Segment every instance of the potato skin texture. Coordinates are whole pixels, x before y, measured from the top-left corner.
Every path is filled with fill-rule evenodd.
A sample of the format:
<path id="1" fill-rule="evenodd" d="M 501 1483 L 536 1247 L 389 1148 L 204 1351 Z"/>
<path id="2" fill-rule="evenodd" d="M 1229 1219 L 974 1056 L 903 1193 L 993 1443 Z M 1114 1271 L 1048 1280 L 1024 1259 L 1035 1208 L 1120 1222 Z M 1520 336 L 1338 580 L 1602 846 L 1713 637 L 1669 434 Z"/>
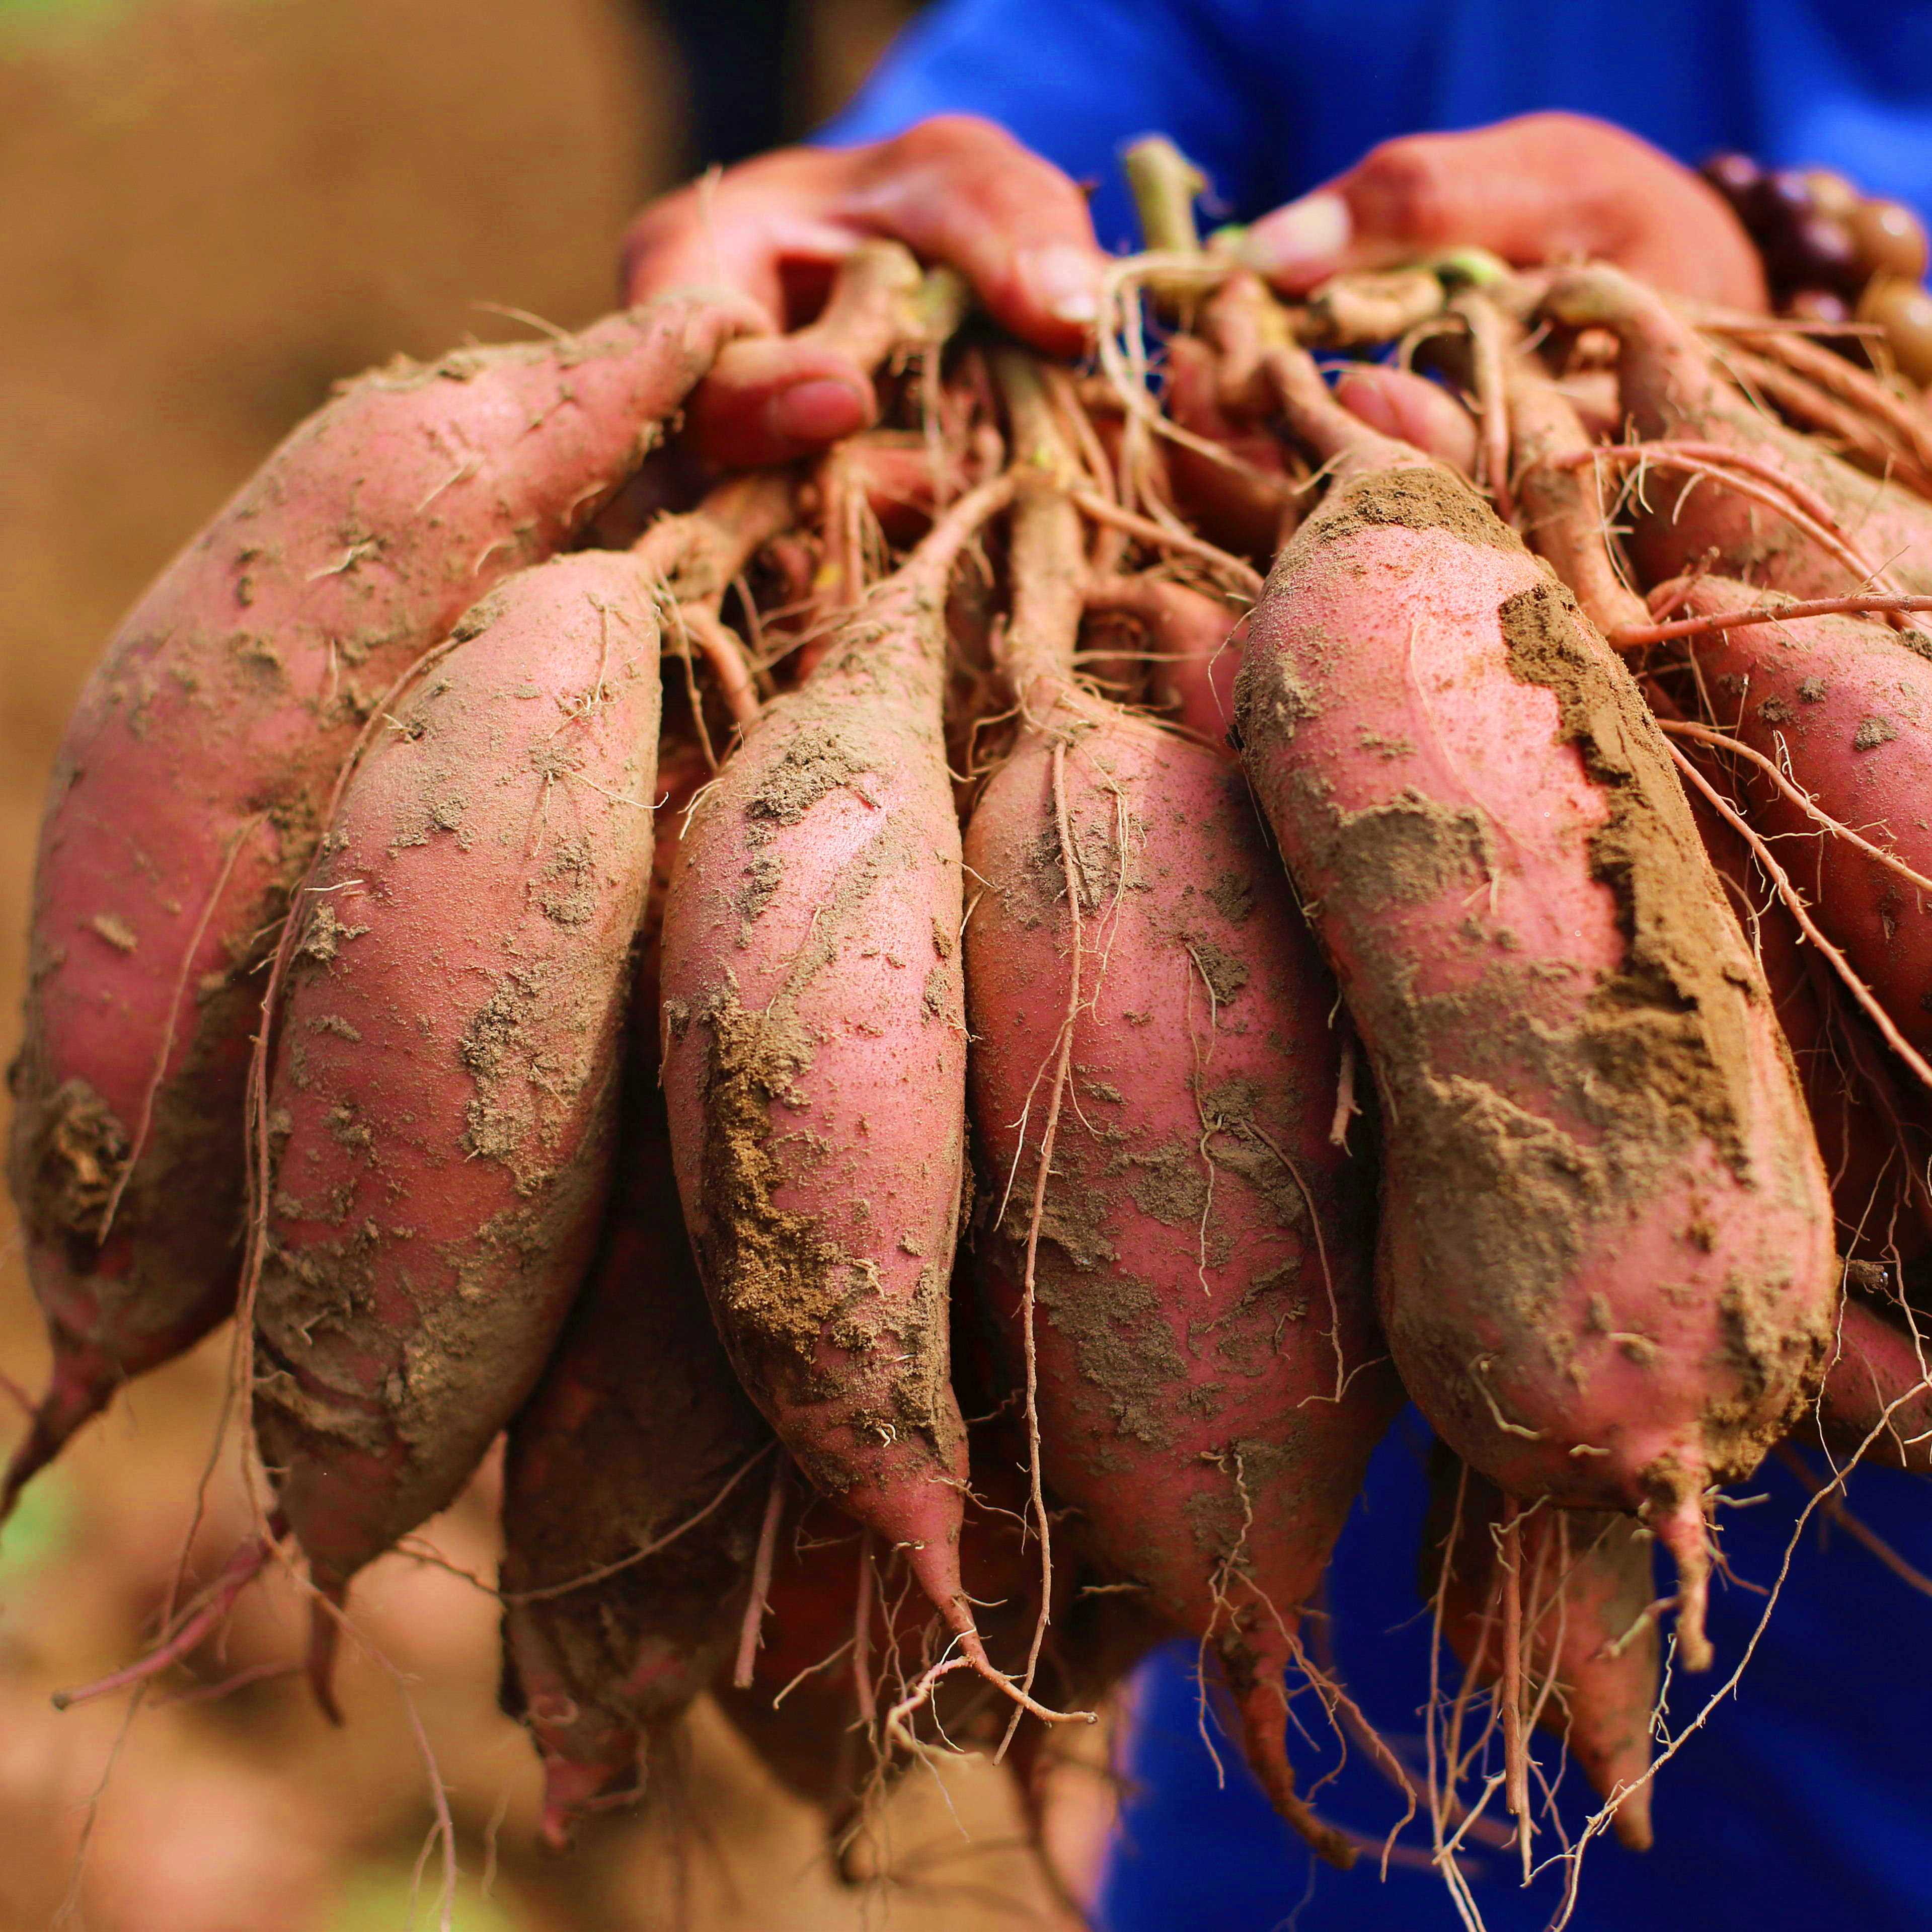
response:
<path id="1" fill-rule="evenodd" d="M 593 551 L 557 559 L 512 579 L 472 610 L 394 709 L 394 722 L 355 768 L 301 895 L 268 1094 L 273 1174 L 256 1310 L 257 1440 L 319 1588 L 338 1598 L 354 1572 L 451 1499 L 536 1382 L 592 1256 L 610 1180 L 632 952 L 650 878 L 659 704 L 658 618 L 649 574 L 628 554 Z"/>
<path id="2" fill-rule="evenodd" d="M 963 908 L 959 834 L 940 734 L 946 552 L 922 552 L 873 592 L 804 684 L 764 709 L 685 824 L 663 930 L 664 1082 L 681 1198 L 719 1330 L 741 1380 L 808 1479 L 832 1502 L 906 1552 L 922 1588 L 968 1645 L 976 1644 L 958 1570 L 965 1436 L 949 1378 L 948 1290 L 964 1172 L 965 1029 L 958 938 Z"/>
<path id="3" fill-rule="evenodd" d="M 982 895 L 967 928 L 971 1101 L 986 1221 L 977 1236 L 981 1290 L 1011 1388 L 1025 1383 L 1024 1280 L 1045 1120 L 1075 963 L 1073 914 L 1058 829 L 1054 751 L 1078 884 L 1083 966 L 1065 1096 L 1040 1221 L 1034 1329 L 1042 1471 L 1055 1496 L 1072 1508 L 1082 1547 L 1147 1588 L 1147 1607 L 1218 1656 L 1241 1713 L 1245 1750 L 1272 1799 L 1333 1857 L 1343 1852 L 1294 1797 L 1282 1676 L 1292 1663 L 1298 1608 L 1316 1590 L 1374 1448 L 1402 1400 L 1372 1315 L 1373 1133 L 1358 1122 L 1352 1156 L 1329 1142 L 1341 1069 L 1333 987 L 1256 820 L 1242 775 L 1228 758 L 1068 688 L 1046 721 L 988 782 L 968 830 L 967 866 Z"/>
<path id="4" fill-rule="evenodd" d="M 1343 461 L 1330 494 L 1279 560 L 1252 625 L 1238 700 L 1248 772 L 1368 1048 L 1383 1108 L 1385 1162 L 1378 1291 L 1384 1328 L 1407 1387 L 1456 1452 L 1519 1498 L 1644 1512 L 1683 1566 L 1702 1574 L 1702 1490 L 1748 1474 L 1814 1391 L 1836 1301 L 1829 1194 L 1797 1084 L 1762 980 L 1711 874 L 1661 737 L 1633 682 L 1565 592 L 1457 478 L 1385 444 Z"/>
<path id="5" fill-rule="evenodd" d="M 560 343 L 460 350 L 431 365 L 398 361 L 358 380 L 290 436 L 136 604 L 82 694 L 56 764 L 38 849 L 25 1042 L 10 1077 L 16 1103 L 8 1173 L 27 1233 L 29 1274 L 56 1348 L 54 1377 L 35 1430 L 14 1458 L 6 1498 L 125 1381 L 188 1348 L 232 1310 L 243 1244 L 243 1090 L 261 997 L 260 966 L 314 850 L 332 783 L 384 689 L 496 581 L 558 548 L 633 468 L 726 340 L 758 323 L 730 298 L 675 296 Z"/>

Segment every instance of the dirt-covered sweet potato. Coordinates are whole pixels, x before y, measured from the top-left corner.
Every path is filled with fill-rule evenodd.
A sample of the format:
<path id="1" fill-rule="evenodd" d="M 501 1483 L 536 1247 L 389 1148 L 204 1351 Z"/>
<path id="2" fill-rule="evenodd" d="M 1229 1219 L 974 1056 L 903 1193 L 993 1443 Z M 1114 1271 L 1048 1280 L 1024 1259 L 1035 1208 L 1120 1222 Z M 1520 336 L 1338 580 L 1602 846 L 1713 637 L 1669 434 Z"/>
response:
<path id="1" fill-rule="evenodd" d="M 1072 656 L 1084 595 L 1079 514 L 1057 483 L 1051 424 L 1028 363 L 1014 352 L 1002 361 L 1023 484 L 1014 522 L 1006 666 L 1024 722 L 1018 746 L 984 789 L 968 830 L 967 865 L 981 893 L 966 932 L 974 1123 L 987 1223 L 979 1238 L 982 1280 L 1013 1386 L 1028 1390 L 1046 1481 L 1079 1515 L 1083 1538 L 1117 1573 L 1145 1584 L 1150 1606 L 1218 1658 L 1240 1711 L 1246 1754 L 1277 1808 L 1330 1858 L 1346 1863 L 1348 1847 L 1297 1795 L 1286 1753 L 1286 1688 L 1299 1606 L 1314 1590 L 1396 1396 L 1370 1316 L 1372 1153 L 1360 1126 L 1353 1158 L 1330 1139 L 1342 1069 L 1330 986 L 1258 826 L 1242 777 L 1222 755 L 1097 699 L 1073 682 Z"/>
<path id="2" fill-rule="evenodd" d="M 1822 614 L 1736 626 L 1684 640 L 1712 714 L 1705 721 L 1768 760 L 1827 817 L 1852 829 L 1920 876 L 1932 876 L 1932 836 L 1924 802 L 1932 791 L 1932 640 L 1858 616 Z M 1737 776 L 1752 825 L 1772 841 L 1780 862 L 1814 903 L 1818 925 L 1838 945 L 1901 1034 L 1922 1052 L 1932 1050 L 1932 897 L 1895 869 L 1832 832 L 1757 764 L 1742 763 Z M 1764 596 L 1733 579 L 1705 575 L 1659 590 L 1673 617 L 1714 615 L 1762 607 Z"/>
<path id="3" fill-rule="evenodd" d="M 1816 1430 L 1835 1457 L 1858 1456 L 1864 1462 L 1932 1474 L 1932 1360 L 1921 1320 L 1917 1334 L 1899 1312 L 1888 1313 L 1855 1292 L 1862 1274 L 1870 1280 L 1874 1300 L 1885 1271 L 1854 1262 L 1818 1404 Z M 1811 1433 L 1808 1429 L 1796 1432 L 1800 1442 Z"/>
<path id="4" fill-rule="evenodd" d="M 255 1426 L 262 1454 L 322 1596 L 339 1603 L 355 1572 L 449 1500 L 535 1384 L 591 1256 L 609 1181 L 632 949 L 650 879 L 660 692 L 656 578 L 629 553 L 584 552 L 521 572 L 468 613 L 440 655 L 393 704 L 390 722 L 352 772 L 298 902 L 266 1103 L 272 1170 L 255 1300 Z M 324 1699 L 335 1620 L 318 1606 L 314 1670 Z"/>
<path id="5" fill-rule="evenodd" d="M 596 1257 L 537 1390 L 510 1424 L 504 1468 L 502 1706 L 529 1727 L 544 1768 L 544 1835 L 560 1846 L 583 1814 L 649 1792 L 654 1750 L 737 1646 L 772 1468 L 771 1434 L 740 1388 L 716 1335 L 692 1259 L 676 1190 L 658 1071 L 656 932 L 668 870 L 655 864 L 634 990 L 616 1179 Z M 660 823 L 674 828 L 707 772 L 692 745 L 671 740 L 659 756 Z"/>
<path id="6" fill-rule="evenodd" d="M 1708 1486 L 1748 1474 L 1816 1389 L 1837 1295 L 1827 1182 L 1762 978 L 1706 860 L 1664 744 L 1634 682 L 1566 592 L 1459 478 L 1342 412 L 1305 356 L 1280 350 L 1271 363 L 1292 426 L 1335 468 L 1329 492 L 1278 562 L 1251 626 L 1237 707 L 1249 772 L 1367 1048 L 1382 1101 L 1386 1158 L 1377 1288 L 1384 1328 L 1409 1392 L 1457 1453 L 1519 1499 L 1641 1512 L 1678 1562 L 1684 1660 L 1702 1666 Z"/>
<path id="7" fill-rule="evenodd" d="M 948 1377 L 947 1294 L 964 1172 L 965 1035 L 958 945 L 963 899 L 958 829 L 941 737 L 946 586 L 961 549 L 1006 494 L 996 482 L 956 502 L 897 574 L 874 590 L 803 685 L 766 706 L 691 814 L 680 842 L 663 929 L 664 1079 L 681 1196 L 721 1334 L 743 1382 L 811 1481 L 906 1559 L 970 1658 L 983 1659 L 958 1568 L 966 1444 Z"/>
<path id="8" fill-rule="evenodd" d="M 674 296 L 559 341 L 461 350 L 429 365 L 400 361 L 360 379 L 293 433 L 140 599 L 84 692 L 56 760 L 39 844 L 25 1042 L 14 1068 L 10 1178 L 27 1235 L 28 1269 L 54 1344 L 48 1395 L 6 1478 L 10 1496 L 122 1382 L 188 1348 L 231 1310 L 243 1244 L 243 1091 L 262 994 L 260 968 L 314 850 L 330 789 L 344 759 L 383 691 L 496 581 L 559 548 L 638 464 L 724 343 L 758 320 L 730 298 Z"/>

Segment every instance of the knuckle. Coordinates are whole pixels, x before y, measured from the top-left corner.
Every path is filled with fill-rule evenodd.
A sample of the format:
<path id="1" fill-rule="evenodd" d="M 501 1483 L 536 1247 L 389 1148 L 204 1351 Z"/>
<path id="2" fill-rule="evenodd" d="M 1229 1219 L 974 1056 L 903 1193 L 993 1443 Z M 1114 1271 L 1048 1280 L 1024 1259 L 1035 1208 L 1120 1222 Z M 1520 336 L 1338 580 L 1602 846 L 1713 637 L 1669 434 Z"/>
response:
<path id="1" fill-rule="evenodd" d="M 625 248 L 628 260 L 645 256 L 686 226 L 694 216 L 694 201 L 687 190 L 680 190 L 651 202 L 634 215 L 625 234 Z"/>
<path id="2" fill-rule="evenodd" d="M 622 284 L 628 292 L 646 284 L 656 261 L 676 244 L 698 218 L 695 195 L 682 189 L 647 205 L 634 216 L 622 236 L 620 257 Z"/>
<path id="3" fill-rule="evenodd" d="M 1523 131 L 1574 141 L 1599 142 L 1608 136 L 1624 140 L 1623 133 L 1595 118 L 1568 110 L 1543 110 L 1520 117 L 1515 122 L 1500 124 L 1504 127 L 1514 126 Z"/>
<path id="4" fill-rule="evenodd" d="M 1384 142 L 1370 152 L 1356 170 L 1353 194 L 1358 215 L 1372 230 L 1393 236 L 1432 238 L 1444 232 L 1452 218 L 1454 161 L 1444 136 L 1406 136 Z"/>
<path id="5" fill-rule="evenodd" d="M 979 116 L 955 112 L 934 116 L 918 123 L 883 145 L 885 149 L 903 161 L 915 164 L 984 164 L 1008 159 L 1022 150 L 1012 136 L 996 124 Z"/>

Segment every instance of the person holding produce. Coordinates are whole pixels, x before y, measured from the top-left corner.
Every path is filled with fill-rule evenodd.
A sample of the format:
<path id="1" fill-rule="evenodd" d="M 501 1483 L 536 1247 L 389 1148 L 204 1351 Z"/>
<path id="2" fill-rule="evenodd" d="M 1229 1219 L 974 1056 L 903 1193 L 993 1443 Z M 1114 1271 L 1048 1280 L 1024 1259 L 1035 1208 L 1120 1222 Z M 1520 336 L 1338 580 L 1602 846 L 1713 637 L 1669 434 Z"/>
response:
<path id="1" fill-rule="evenodd" d="M 24 1486 L 133 1382 L 233 1318 L 230 1405 L 253 1431 L 251 1532 L 135 1660 L 60 1705 L 200 1662 L 256 1575 L 286 1563 L 308 1594 L 310 1688 L 328 1715 L 354 1580 L 458 1493 L 505 1437 L 502 1703 L 531 1732 L 556 1848 L 615 1805 L 676 1816 L 683 1715 L 706 1692 L 823 1822 L 827 1870 L 867 1883 L 895 1780 L 965 1748 L 1004 1767 L 1044 1897 L 1080 1916 L 1058 1795 L 1106 1767 L 1084 1726 L 1126 1712 L 1126 1808 L 1098 1911 L 1107 1925 L 1657 1926 L 1746 1910 L 1767 1924 L 1924 1923 L 1927 1694 L 1911 1669 L 1932 1270 L 1932 366 L 1907 98 L 1926 11 L 1832 30 L 1802 11 L 1547 12 L 958 0 L 934 10 L 818 146 L 754 159 L 646 208 L 628 238 L 624 315 L 344 384 L 165 571 L 108 644 L 56 758 L 40 838 L 8 1167 L 54 1369 L 0 1486 L 0 1523 Z"/>
<path id="2" fill-rule="evenodd" d="M 1932 380 L 1923 207 L 1932 199 L 1932 5 L 1859 9 L 1770 0 L 1744 10 L 1720 5 L 1324 4 L 1322 0 L 941 0 L 909 28 L 854 105 L 812 145 L 760 157 L 647 206 L 626 238 L 623 287 L 632 300 L 721 278 L 785 325 L 811 313 L 828 267 L 865 237 L 886 235 L 962 272 L 1001 325 L 1048 354 L 1077 356 L 1092 339 L 1108 257 L 1135 234 L 1118 152 L 1133 136 L 1160 128 L 1202 165 L 1241 258 L 1281 295 L 1300 296 L 1337 272 L 1390 268 L 1448 248 L 1482 248 L 1517 267 L 1592 258 L 1711 308 L 1876 323 L 1906 375 Z M 1918 1927 L 1932 1904 L 1932 1786 L 1919 1749 L 1932 1699 L 1888 1640 L 1932 1613 L 1906 1584 L 1840 1537 L 1823 1549 L 1802 1546 L 1736 1700 L 1720 1702 L 1663 1788 L 1652 1850 L 1599 1856 L 1572 1923 L 1609 1929 L 1697 1922 Z M 1100 1917 L 1109 1928 L 1403 1927 L 1451 1922 L 1436 1874 L 1394 1867 L 1379 1886 L 1334 1879 L 1282 1831 L 1252 1787 L 1226 1788 L 1196 1736 L 1192 1652 L 1164 1653 L 1141 1677 L 1126 1831 L 1114 1851 Z M 1426 1433 L 1400 1426 L 1378 1454 L 1324 1599 L 1344 1675 L 1384 1736 L 1413 1736 L 1427 1690 L 1428 1633 L 1404 1559 L 1427 1505 Z M 736 445 L 775 460 L 810 452 L 866 426 L 875 405 L 865 371 L 775 342 L 754 380 L 710 403 Z M 1762 1506 L 1726 1513 L 1708 1621 L 1718 1652 L 1735 1658 L 1755 1625 L 1803 1491 L 1769 1464 L 1751 1487 Z M 1861 1520 L 1910 1555 L 1923 1548 L 1923 1498 L 1906 1476 L 1861 1473 L 1852 1502 Z M 1548 1923 L 1561 1884 L 1515 1890 L 1514 1861 L 1483 1853 L 1474 1885 L 1491 1932 Z M 1373 1830 L 1388 1786 L 1358 1755 L 1321 1796 L 1325 1816 Z M 1349 376 L 1348 406 L 1384 433 L 1424 440 L 1373 372 Z"/>

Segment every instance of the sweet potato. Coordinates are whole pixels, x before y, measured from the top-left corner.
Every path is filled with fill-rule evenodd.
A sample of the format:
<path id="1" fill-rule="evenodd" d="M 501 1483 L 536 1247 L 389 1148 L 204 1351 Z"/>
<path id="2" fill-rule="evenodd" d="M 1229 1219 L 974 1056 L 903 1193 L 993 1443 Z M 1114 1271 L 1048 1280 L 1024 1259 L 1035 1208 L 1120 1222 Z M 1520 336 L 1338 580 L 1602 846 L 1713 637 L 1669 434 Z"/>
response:
<path id="1" fill-rule="evenodd" d="M 448 1501 L 534 1384 L 590 1258 L 609 1179 L 629 955 L 650 876 L 659 699 L 654 577 L 629 553 L 585 552 L 522 572 L 469 612 L 442 652 L 391 707 L 393 723 L 352 772 L 302 894 L 267 1100 L 274 1168 L 255 1308 L 256 1437 L 319 1592 L 338 1604 L 355 1571 Z M 324 1700 L 335 1620 L 319 1605 L 312 1666 Z"/>
<path id="2" fill-rule="evenodd" d="M 1841 1252 L 1901 1260 L 1922 1250 L 1932 1232 L 1932 1196 L 1920 1173 L 1924 1158 L 1911 1108 L 1877 1043 L 1828 976 L 1754 860 L 1744 838 L 1694 787 L 1687 798 L 1712 865 L 1727 890 L 1763 971 L 1780 1028 L 1792 1050 L 1832 1190 Z M 1590 444 L 1572 404 L 1532 358 L 1518 355 L 1508 365 L 1507 382 L 1517 483 L 1529 540 L 1572 590 L 1586 614 L 1606 632 L 1647 623 L 1649 613 L 1622 575 L 1612 552 L 1595 469 L 1569 460 Z M 1678 668 L 1664 666 L 1646 680 L 1646 696 L 1668 731 L 1682 728 L 1684 714 L 1660 679 L 1691 699 L 1722 692 L 1736 700 L 1725 712 L 1742 714 L 1750 694 L 1750 676 L 1711 675 L 1707 639 L 1684 646 L 1699 660 L 1702 675 L 1685 679 Z M 1881 661 L 1917 664 L 1888 632 L 1864 626 Z M 1712 748 L 1693 740 L 1682 745 L 1728 793 L 1733 775 L 1714 762 Z M 1753 593 L 1726 579 L 1713 595 L 1741 599 L 1728 608 L 1749 608 Z M 1812 830 L 1794 806 L 1778 830 Z M 1773 704 L 1773 724 L 1789 706 Z"/>
<path id="3" fill-rule="evenodd" d="M 898 573 L 875 589 L 809 678 L 761 713 L 686 824 L 663 928 L 664 1084 L 680 1192 L 720 1333 L 743 1383 L 812 1482 L 890 1546 L 902 1546 L 920 1583 L 976 1664 L 985 1661 L 958 1570 L 965 1440 L 947 1377 L 946 1298 L 964 1170 L 964 1034 L 958 937 L 963 902 L 958 829 L 940 734 L 946 585 L 960 549 L 1007 494 L 996 482 L 956 503 Z"/>
<path id="4" fill-rule="evenodd" d="M 655 865 L 634 986 L 616 1184 L 596 1258 L 538 1389 L 510 1425 L 503 1479 L 503 1708 L 529 1726 L 545 1769 L 544 1834 L 561 1846 L 580 1816 L 633 1796 L 650 1776 L 651 1749 L 716 1676 L 736 1644 L 768 1487 L 770 1432 L 740 1389 L 718 1342 L 683 1230 L 657 1075 L 656 928 L 668 877 L 668 854 Z M 671 742 L 659 758 L 661 823 L 674 826 L 708 772 L 692 745 Z"/>
<path id="5" fill-rule="evenodd" d="M 1793 481 L 1827 508 L 1864 557 L 1910 592 L 1932 591 L 1932 506 L 1896 484 L 1882 484 L 1752 403 L 1730 382 L 1695 330 L 1657 294 L 1615 270 L 1594 266 L 1560 274 L 1545 296 L 1545 311 L 1568 326 L 1612 328 L 1621 341 L 1619 380 L 1623 410 L 1641 437 L 1719 445 Z M 1714 475 L 1691 478 L 1662 466 L 1644 482 L 1630 548 L 1642 577 L 1651 584 L 1708 562 L 1714 551 L 1720 570 L 1760 586 L 1800 596 L 1840 596 L 1858 588 L 1861 575 L 1784 515 L 1740 494 Z"/>
<path id="6" fill-rule="evenodd" d="M 765 1498 L 770 1432 L 740 1390 L 718 1341 L 684 1234 L 658 1096 L 649 1090 L 628 1096 L 620 1179 L 598 1258 L 539 1388 L 512 1424 L 504 1478 L 504 1708 L 530 1726 L 545 1768 L 544 1834 L 560 1848 L 579 1815 L 634 1795 L 650 1769 L 640 1757 L 709 1684 L 736 1646 Z"/>
<path id="7" fill-rule="evenodd" d="M 1818 1426 L 1826 1447 L 1837 1457 L 1860 1454 L 1865 1462 L 1932 1474 L 1932 1358 L 1926 1356 L 1924 1341 L 1852 1293 L 1846 1293 L 1818 1406 Z M 1855 1263 L 1849 1271 L 1854 1285 L 1863 1269 Z"/>
<path id="8" fill-rule="evenodd" d="M 26 1231 L 29 1269 L 56 1357 L 48 1394 L 6 1478 L 6 1499 L 126 1380 L 188 1348 L 232 1309 L 242 1242 L 243 1089 L 262 989 L 256 970 L 313 850 L 330 783 L 380 694 L 495 581 L 558 548 L 635 464 L 724 341 L 758 320 L 729 299 L 675 296 L 559 343 L 461 350 L 429 366 L 400 361 L 358 381 L 296 430 L 155 584 L 124 622 L 82 696 L 56 762 L 39 845 L 26 1040 L 16 1066 L 10 1178 Z"/>
<path id="9" fill-rule="evenodd" d="M 1612 1821 L 1619 1840 L 1633 1850 L 1647 1850 L 1652 1842 L 1650 1783 L 1638 1784 L 1652 1762 L 1652 1718 L 1661 1690 L 1661 1640 L 1650 1610 L 1654 1598 L 1652 1540 L 1633 1520 L 1620 1514 L 1544 1508 L 1520 1513 L 1513 1548 L 1505 1528 L 1509 1507 L 1500 1491 L 1439 1448 L 1431 1463 L 1431 1505 L 1424 1529 L 1420 1586 L 1426 1600 L 1442 1598 L 1443 1635 L 1472 1681 L 1512 1694 L 1502 1680 L 1506 1557 L 1514 1558 L 1524 1655 L 1518 1695 L 1546 1731 L 1563 1742 L 1599 1796 L 1612 1801 L 1625 1787 Z"/>
<path id="10" fill-rule="evenodd" d="M 1240 776 L 1222 756 L 1105 704 L 1074 685 L 1071 658 L 1083 595 L 1080 522 L 1053 464 L 1051 422 L 1023 359 L 1003 361 L 1024 485 L 1015 520 L 1008 664 L 1024 724 L 1018 747 L 985 788 L 968 829 L 967 864 L 982 892 L 967 928 L 973 1122 L 989 1216 L 980 1244 L 984 1281 L 1016 1384 L 1031 1388 L 1045 1477 L 1112 1568 L 1148 1586 L 1150 1606 L 1218 1656 L 1240 1711 L 1247 1755 L 1279 1810 L 1338 1863 L 1351 1852 L 1296 1793 L 1286 1754 L 1284 1671 L 1294 1657 L 1297 1610 L 1314 1589 L 1396 1396 L 1370 1316 L 1370 1162 L 1330 1142 L 1340 1067 L 1330 988 L 1260 835 Z"/>
<path id="11" fill-rule="evenodd" d="M 1844 1256 L 1901 1265 L 1932 1246 L 1932 1192 L 1924 1174 L 1932 1147 L 1922 1124 L 1923 1112 L 1904 1090 L 1889 1058 L 1766 880 L 1744 838 L 1694 790 L 1688 801 L 1713 867 L 1730 892 L 1764 974 L 1779 1024 L 1797 1067 L 1834 1199 L 1838 1250 Z"/>
<path id="12" fill-rule="evenodd" d="M 1921 875 L 1932 876 L 1932 832 L 1923 821 L 1932 771 L 1932 644 L 1855 616 L 1813 616 L 1732 628 L 1684 640 L 1714 715 L 1707 722 L 1772 760 L 1828 817 L 1851 827 Z M 1780 862 L 1814 902 L 1820 927 L 1838 945 L 1901 1034 L 1922 1052 L 1932 1051 L 1932 897 L 1880 861 L 1830 832 L 1757 766 L 1742 763 L 1738 776 L 1752 824 L 1773 841 Z M 1736 580 L 1702 576 L 1659 592 L 1676 617 L 1753 609 L 1765 599 Z"/>
<path id="13" fill-rule="evenodd" d="M 1748 1474 L 1816 1388 L 1836 1297 L 1827 1182 L 1762 979 L 1708 868 L 1661 738 L 1633 682 L 1570 599 L 1460 479 L 1342 412 L 1304 355 L 1280 350 L 1270 360 L 1292 425 L 1336 470 L 1329 493 L 1278 562 L 1252 623 L 1237 702 L 1249 773 L 1369 1050 L 1387 1133 L 1377 1290 L 1383 1324 L 1406 1387 L 1453 1449 L 1517 1499 L 1640 1512 L 1678 1562 L 1680 1649 L 1690 1668 L 1707 1664 L 1706 1487 Z"/>

